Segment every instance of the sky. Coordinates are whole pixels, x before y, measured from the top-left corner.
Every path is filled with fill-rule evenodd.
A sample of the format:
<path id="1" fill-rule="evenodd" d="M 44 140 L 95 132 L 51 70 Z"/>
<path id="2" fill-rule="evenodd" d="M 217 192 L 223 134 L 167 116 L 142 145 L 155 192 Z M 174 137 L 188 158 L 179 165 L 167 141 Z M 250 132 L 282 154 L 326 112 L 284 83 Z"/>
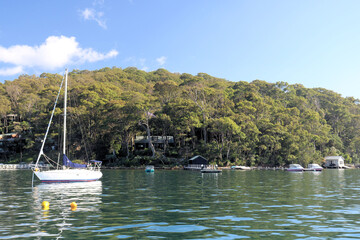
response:
<path id="1" fill-rule="evenodd" d="M 235 82 L 242 81 L 252 81 L 258 79 L 273 83 L 281 81 L 291 84 L 299 83 L 308 88 L 321 87 L 340 93 L 344 97 L 360 98 L 360 1 L 356 0 L 193 0 L 70 0 L 56 1 L 0 0 L 0 82 L 17 79 L 21 74 L 38 75 L 44 72 L 55 73 L 63 73 L 65 68 L 84 70 L 94 70 L 106 67 L 133 67 L 150 72 L 162 67 L 171 72 L 196 74 L 200 72 Z"/>

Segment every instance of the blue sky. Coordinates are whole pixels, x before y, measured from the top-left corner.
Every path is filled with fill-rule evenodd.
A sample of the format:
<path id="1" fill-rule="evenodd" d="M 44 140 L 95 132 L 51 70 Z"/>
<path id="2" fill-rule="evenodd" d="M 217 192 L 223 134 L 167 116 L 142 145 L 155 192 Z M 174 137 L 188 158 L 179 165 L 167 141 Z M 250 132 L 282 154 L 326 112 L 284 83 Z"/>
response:
<path id="1" fill-rule="evenodd" d="M 0 1 L 0 81 L 12 80 L 23 74 L 38 75 L 43 72 L 62 73 L 66 66 L 70 69 L 91 70 L 114 66 L 124 68 L 131 66 L 147 71 L 163 68 L 173 72 L 196 74 L 202 72 L 232 81 L 250 81 L 259 79 L 271 82 L 283 81 L 291 84 L 299 83 L 307 87 L 323 87 L 347 96 L 360 97 L 360 1 L 304 0 L 281 1 L 277 0 L 107 0 L 50 1 L 46 0 L 30 1 L 24 0 Z"/>

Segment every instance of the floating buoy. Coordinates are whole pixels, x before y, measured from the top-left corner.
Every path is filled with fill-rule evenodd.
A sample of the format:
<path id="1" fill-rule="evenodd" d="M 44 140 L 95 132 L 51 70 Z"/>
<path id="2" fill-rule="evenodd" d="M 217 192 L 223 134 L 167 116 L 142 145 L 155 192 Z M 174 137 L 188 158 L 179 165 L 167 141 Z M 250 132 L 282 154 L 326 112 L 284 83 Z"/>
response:
<path id="1" fill-rule="evenodd" d="M 77 206 L 76 202 L 71 202 L 70 207 L 71 205 L 71 210 L 76 210 Z"/>
<path id="2" fill-rule="evenodd" d="M 49 205 L 50 205 L 48 201 L 43 201 L 42 204 L 42 206 L 44 210 L 48 210 L 49 209 Z"/>

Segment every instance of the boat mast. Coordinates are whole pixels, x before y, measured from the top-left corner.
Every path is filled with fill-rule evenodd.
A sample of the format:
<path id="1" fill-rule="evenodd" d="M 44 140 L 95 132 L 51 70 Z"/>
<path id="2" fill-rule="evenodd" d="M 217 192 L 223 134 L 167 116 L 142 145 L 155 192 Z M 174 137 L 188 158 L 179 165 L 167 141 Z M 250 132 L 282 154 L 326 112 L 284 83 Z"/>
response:
<path id="1" fill-rule="evenodd" d="M 68 69 L 66 69 L 65 72 L 65 82 L 64 99 L 64 125 L 63 142 L 63 154 L 66 155 L 66 125 L 67 109 L 67 81 L 68 73 Z"/>
<path id="2" fill-rule="evenodd" d="M 59 90 L 54 104 L 52 112 L 47 128 L 44 138 L 42 141 L 41 149 L 40 150 L 37 160 L 35 164 L 35 168 L 39 167 L 38 166 L 39 161 L 41 156 L 44 155 L 43 151 L 44 147 L 49 131 L 52 121 L 55 111 L 56 107 L 59 97 L 64 81 L 64 77 L 61 82 Z"/>

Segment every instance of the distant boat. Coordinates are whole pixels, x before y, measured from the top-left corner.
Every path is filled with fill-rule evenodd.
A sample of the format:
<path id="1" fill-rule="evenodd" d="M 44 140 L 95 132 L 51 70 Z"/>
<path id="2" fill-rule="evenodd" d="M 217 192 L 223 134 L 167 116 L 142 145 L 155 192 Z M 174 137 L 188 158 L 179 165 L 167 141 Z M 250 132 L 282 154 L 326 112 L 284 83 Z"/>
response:
<path id="1" fill-rule="evenodd" d="M 251 170 L 251 167 L 243 166 L 231 166 L 231 169 L 236 170 Z"/>
<path id="2" fill-rule="evenodd" d="M 218 169 L 217 165 L 208 165 L 206 166 L 202 166 L 201 171 L 200 169 L 201 173 L 219 173 L 223 171 L 220 169 Z"/>
<path id="3" fill-rule="evenodd" d="M 289 169 L 288 167 L 287 171 L 296 171 L 294 172 L 304 171 L 304 169 L 301 165 L 297 164 L 290 164 Z"/>
<path id="4" fill-rule="evenodd" d="M 66 115 L 67 101 L 67 81 L 68 71 L 66 68 L 65 74 L 60 86 L 57 97 L 55 101 L 52 113 L 42 144 L 37 160 L 34 167 L 32 169 L 34 174 L 38 177 L 41 182 L 81 182 L 96 181 L 102 177 L 102 173 L 100 170 L 102 161 L 92 160 L 87 164 L 80 164 L 74 163 L 67 158 L 66 153 L 66 121 L 67 113 Z M 63 160 L 63 164 L 62 166 L 45 155 L 43 151 L 46 140 L 52 121 L 61 90 L 64 82 L 65 80 L 64 101 L 64 111 L 63 134 L 63 151 L 62 156 Z M 55 169 L 45 170 L 40 167 L 39 161 L 42 156 L 51 164 L 56 164 Z"/>
<path id="5" fill-rule="evenodd" d="M 304 169 L 306 171 L 321 171 L 324 169 L 318 164 L 308 164 L 308 168 Z"/>
<path id="6" fill-rule="evenodd" d="M 145 167 L 145 172 L 154 172 L 154 166 L 153 165 L 149 165 Z"/>

